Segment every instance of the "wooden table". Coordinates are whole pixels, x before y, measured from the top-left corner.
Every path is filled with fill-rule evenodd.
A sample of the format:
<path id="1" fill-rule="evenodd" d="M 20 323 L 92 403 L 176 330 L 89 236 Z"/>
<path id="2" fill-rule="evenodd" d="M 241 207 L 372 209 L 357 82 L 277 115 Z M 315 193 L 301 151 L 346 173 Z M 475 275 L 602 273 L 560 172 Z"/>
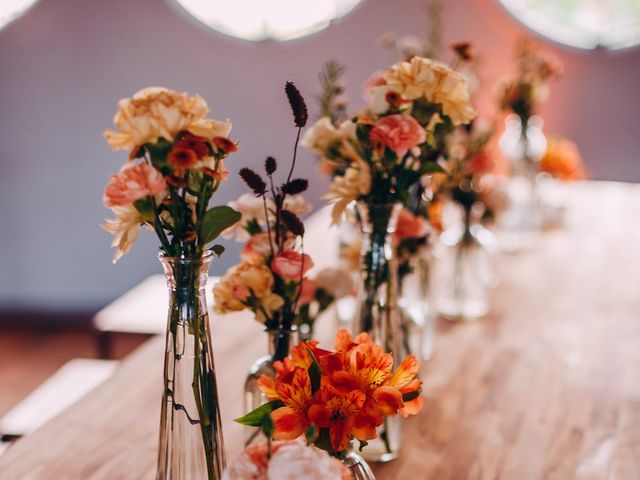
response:
<path id="1" fill-rule="evenodd" d="M 541 479 L 640 479 L 640 187 L 625 184 L 585 183 L 565 187 L 568 209 L 565 229 L 545 233 L 537 250 L 499 258 L 502 283 L 493 293 L 493 313 L 483 321 L 467 324 L 442 324 L 435 357 L 425 368 L 425 408 L 420 415 L 407 421 L 405 447 L 399 460 L 374 467 L 378 479 L 501 479 L 518 480 Z M 0 456 L 0 479 L 149 479 L 154 478 L 160 401 L 163 340 L 157 336 L 134 353 L 111 379 L 74 406 Z M 241 448 L 242 430 L 230 420 L 241 413 L 241 381 L 251 362 L 264 351 L 265 339 L 258 325 L 243 314 L 213 318 L 214 343 L 227 447 L 231 458 Z"/>

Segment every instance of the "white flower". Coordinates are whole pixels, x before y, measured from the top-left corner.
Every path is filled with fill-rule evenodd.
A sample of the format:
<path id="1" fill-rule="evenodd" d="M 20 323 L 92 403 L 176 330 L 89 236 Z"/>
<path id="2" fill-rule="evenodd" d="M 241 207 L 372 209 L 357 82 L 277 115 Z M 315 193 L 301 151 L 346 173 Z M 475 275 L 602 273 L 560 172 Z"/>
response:
<path id="1" fill-rule="evenodd" d="M 308 213 L 312 210 L 311 204 L 306 201 L 302 195 L 290 195 L 285 198 L 284 205 L 285 209 L 290 211 L 298 216 L 302 216 Z"/>
<path id="2" fill-rule="evenodd" d="M 314 447 L 307 446 L 299 442 L 294 442 L 289 444 L 283 445 L 274 453 L 269 463 L 267 474 L 268 480 L 342 480 L 344 468 L 339 461 L 331 457 L 325 452 Z"/>
<path id="3" fill-rule="evenodd" d="M 114 236 L 111 246 L 117 248 L 117 250 L 113 257 L 113 263 L 116 263 L 122 256 L 130 251 L 137 238 L 141 225 L 145 223 L 137 209 L 131 204 L 126 206 L 118 206 L 111 208 L 115 216 L 115 219 L 107 219 L 105 224 L 101 225 L 104 230 L 110 233 Z"/>
<path id="4" fill-rule="evenodd" d="M 318 153 L 323 154 L 330 145 L 337 137 L 337 131 L 335 127 L 332 123 L 330 117 L 322 117 L 306 131 L 301 140 L 300 145 Z"/>
<path id="5" fill-rule="evenodd" d="M 245 229 L 248 223 L 252 220 L 257 220 L 260 225 L 265 225 L 266 219 L 263 200 L 250 193 L 245 193 L 236 200 L 228 203 L 228 206 L 241 213 L 241 220 L 228 229 L 224 231 L 223 236 L 226 238 L 230 238 L 235 235 L 237 241 L 244 241 L 249 240 L 250 236 Z M 267 208 L 271 209 L 274 207 L 269 199 L 267 202 Z"/>
<path id="6" fill-rule="evenodd" d="M 390 106 L 387 100 L 387 93 L 390 91 L 388 85 L 381 85 L 368 88 L 364 93 L 364 96 L 368 106 L 371 111 L 376 114 L 380 114 L 385 112 L 389 110 Z"/>
<path id="7" fill-rule="evenodd" d="M 332 214 L 333 223 L 339 223 L 342 214 L 349 203 L 370 192 L 371 186 L 371 172 L 369 166 L 365 162 L 360 159 L 354 159 L 353 163 L 346 170 L 344 176 L 338 176 L 334 178 L 329 191 L 324 198 L 335 202 L 333 207 Z"/>

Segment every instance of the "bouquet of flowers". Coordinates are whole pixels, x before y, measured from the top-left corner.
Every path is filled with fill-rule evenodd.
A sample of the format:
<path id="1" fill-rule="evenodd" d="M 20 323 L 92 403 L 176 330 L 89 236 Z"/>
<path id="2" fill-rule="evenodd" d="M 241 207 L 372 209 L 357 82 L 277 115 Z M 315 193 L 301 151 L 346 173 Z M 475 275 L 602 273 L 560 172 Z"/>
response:
<path id="1" fill-rule="evenodd" d="M 277 441 L 270 445 L 263 443 L 250 445 L 229 465 L 224 474 L 223 480 L 298 480 L 302 478 L 306 480 L 352 480 L 352 476 L 348 468 L 336 459 L 330 456 L 324 451 L 299 441 Z"/>
<path id="2" fill-rule="evenodd" d="M 113 148 L 129 150 L 129 160 L 118 173 L 111 176 L 104 193 L 104 205 L 113 210 L 115 217 L 102 227 L 114 235 L 113 246 L 117 248 L 114 262 L 130 250 L 142 225 L 155 231 L 161 242 L 161 260 L 170 291 L 165 354 L 157 478 L 220 478 L 224 464 L 224 453 L 218 397 L 204 290 L 210 264 L 214 254 L 220 255 L 224 249 L 220 244 L 212 244 L 221 233 L 240 219 L 240 213 L 227 206 L 209 207 L 211 198 L 228 175 L 224 162 L 228 155 L 236 151 L 238 146 L 228 138 L 232 123 L 207 119 L 208 107 L 203 98 L 161 88 L 147 88 L 136 93 L 132 98 L 120 100 L 114 120 L 116 130 L 105 131 L 105 138 Z"/>
<path id="3" fill-rule="evenodd" d="M 237 145 L 228 137 L 232 126 L 229 121 L 219 121 L 205 118 L 209 110 L 204 98 L 154 87 L 141 90 L 131 98 L 120 100 L 114 122 L 117 130 L 107 130 L 104 135 L 113 149 L 129 151 L 128 161 L 117 174 L 111 175 L 103 197 L 104 205 L 113 211 L 115 218 L 107 221 L 103 228 L 114 236 L 112 246 L 116 248 L 114 263 L 132 248 L 142 225 L 156 232 L 160 240 L 163 253 L 170 257 L 179 256 L 200 257 L 207 246 L 217 238 L 221 232 L 237 222 L 240 214 L 227 206 L 209 207 L 210 199 L 228 175 L 224 162 L 227 156 L 237 150 Z M 214 245 L 211 249 L 219 255 L 224 250 L 221 245 Z"/>
<path id="4" fill-rule="evenodd" d="M 537 50 L 530 39 L 522 39 L 518 44 L 516 54 L 518 71 L 514 76 L 503 79 L 498 85 L 498 97 L 502 110 L 512 112 L 519 117 L 523 125 L 527 124 L 528 120 L 536 111 L 538 104 L 546 100 L 549 95 L 548 82 L 561 76 L 562 64 L 548 52 Z"/>
<path id="5" fill-rule="evenodd" d="M 311 296 L 305 286 L 307 273 L 313 265 L 311 258 L 304 253 L 304 226 L 299 216 L 309 211 L 310 207 L 300 194 L 308 188 L 308 180 L 292 177 L 296 161 L 296 147 L 291 166 L 284 182 L 278 187 L 274 177 L 278 168 L 276 160 L 271 156 L 266 159 L 264 167 L 267 181 L 258 173 L 248 168 L 240 169 L 240 175 L 253 193 L 242 197 L 232 205 L 240 211 L 242 218 L 234 230 L 239 239 L 249 238 L 241 253 L 242 260 L 239 264 L 229 269 L 214 289 L 215 309 L 220 313 L 250 309 L 257 320 L 263 323 L 268 331 L 291 331 L 296 322 L 297 313 L 302 303 L 310 301 Z M 298 130 L 296 146 L 302 129 L 307 122 L 307 109 L 303 98 L 293 83 L 288 82 L 285 90 L 294 114 L 294 121 Z M 289 352 L 289 341 L 283 337 L 274 355 L 274 359 L 283 359 Z"/>
<path id="6" fill-rule="evenodd" d="M 315 341 L 304 342 L 292 349 L 291 356 L 276 364 L 276 379 L 264 375 L 260 381 L 260 387 L 270 401 L 236 421 L 245 425 L 259 427 L 269 439 L 282 440 L 293 440 L 303 436 L 308 442 L 338 458 L 344 458 L 349 451 L 352 440 L 359 440 L 361 450 L 377 435 L 376 428 L 384 423 L 386 417 L 400 414 L 404 416 L 416 414 L 422 409 L 423 401 L 421 396 L 422 382 L 417 378 L 418 362 L 414 356 L 408 356 L 394 369 L 394 357 L 372 341 L 368 334 L 363 333 L 353 338 L 344 329 L 336 335 L 334 352 L 320 349 Z"/>

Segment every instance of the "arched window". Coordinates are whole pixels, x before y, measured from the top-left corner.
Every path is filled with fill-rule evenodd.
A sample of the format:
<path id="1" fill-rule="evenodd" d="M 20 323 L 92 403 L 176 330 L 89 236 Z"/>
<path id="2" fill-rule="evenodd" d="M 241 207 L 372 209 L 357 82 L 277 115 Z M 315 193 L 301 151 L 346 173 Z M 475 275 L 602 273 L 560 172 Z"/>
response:
<path id="1" fill-rule="evenodd" d="M 640 1 L 636 0 L 499 0 L 502 5 L 514 16 L 528 27 L 547 38 L 566 45 L 586 49 L 604 48 L 609 49 L 624 49 L 640 44 Z"/>
<path id="2" fill-rule="evenodd" d="M 24 14 L 37 0 L 0 0 L 0 29 L 4 28 L 7 25 Z"/>
<path id="3" fill-rule="evenodd" d="M 256 41 L 269 39 L 278 40 L 287 40 L 301 37 L 326 28 L 331 22 L 352 10 L 362 0 L 312 0 L 308 1 L 298 0 L 174 0 L 187 13 L 209 27 L 227 35 L 242 39 Z"/>

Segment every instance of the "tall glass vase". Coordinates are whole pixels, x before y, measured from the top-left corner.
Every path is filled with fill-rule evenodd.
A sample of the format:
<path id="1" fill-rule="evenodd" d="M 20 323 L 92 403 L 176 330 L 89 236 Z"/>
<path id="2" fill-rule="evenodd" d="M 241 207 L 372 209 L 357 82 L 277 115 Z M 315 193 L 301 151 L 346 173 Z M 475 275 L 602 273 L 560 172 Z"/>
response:
<path id="1" fill-rule="evenodd" d="M 257 359 L 251 367 L 249 373 L 245 379 L 244 394 L 244 413 L 247 414 L 268 401 L 268 399 L 258 387 L 257 381 L 263 374 L 271 377 L 275 377 L 275 370 L 273 364 L 276 361 L 281 361 L 289 355 L 291 347 L 295 340 L 294 331 L 290 329 L 284 330 L 272 330 L 268 331 L 268 354 Z M 251 429 L 252 434 L 256 429 Z"/>
<path id="2" fill-rule="evenodd" d="M 435 274 L 438 287 L 436 295 L 438 312 L 447 319 L 455 321 L 464 320 L 476 320 L 486 315 L 489 311 L 489 288 L 495 282 L 492 264 L 492 233 L 473 219 L 471 208 L 462 208 L 463 213 L 461 222 L 455 224 L 445 230 L 440 236 L 441 242 L 437 263 L 437 270 Z"/>
<path id="3" fill-rule="evenodd" d="M 500 214 L 498 221 L 501 239 L 504 249 L 512 251 L 530 247 L 534 244 L 542 223 L 542 214 L 539 195 L 536 182 L 539 169 L 539 161 L 546 153 L 547 143 L 542 128 L 544 123 L 540 116 L 533 116 L 525 120 L 515 115 L 509 115 L 505 121 L 505 130 L 499 141 L 499 149 L 508 160 L 510 165 L 510 177 L 507 189 L 509 204 L 508 209 Z"/>
<path id="4" fill-rule="evenodd" d="M 357 206 L 362 230 L 361 269 L 361 279 L 358 290 L 358 303 L 353 333 L 368 332 L 374 342 L 382 345 L 385 350 L 393 353 L 394 359 L 402 359 L 405 355 L 399 316 L 397 269 L 391 235 L 395 231 L 400 205 L 395 203 L 379 204 L 367 204 L 360 201 Z M 367 461 L 384 462 L 397 458 L 401 447 L 402 429 L 402 419 L 398 416 L 385 418 L 385 423 L 378 429 L 378 438 L 369 442 L 363 451 L 363 456 Z"/>
<path id="5" fill-rule="evenodd" d="M 215 480 L 221 479 L 225 465 L 224 448 L 216 378 L 205 294 L 205 289 L 213 253 L 207 252 L 200 258 L 179 258 L 160 256 L 169 289 L 169 303 L 164 370 L 164 385 L 161 412 L 158 465 L 156 479 L 161 480 L 174 480 L 192 478 Z"/>
<path id="6" fill-rule="evenodd" d="M 424 245 L 416 253 L 399 265 L 399 301 L 402 336 L 404 343 L 403 349 L 407 352 L 415 355 L 419 359 L 427 360 L 432 357 L 435 346 L 435 320 L 432 293 L 432 280 L 433 260 L 430 245 Z"/>

